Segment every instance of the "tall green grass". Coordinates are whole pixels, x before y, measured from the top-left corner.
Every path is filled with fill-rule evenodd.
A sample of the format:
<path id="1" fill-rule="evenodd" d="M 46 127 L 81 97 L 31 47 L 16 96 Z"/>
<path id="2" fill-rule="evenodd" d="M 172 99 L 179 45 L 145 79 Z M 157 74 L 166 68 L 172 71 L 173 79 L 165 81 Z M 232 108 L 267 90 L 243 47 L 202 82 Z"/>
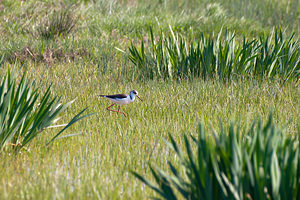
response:
<path id="1" fill-rule="evenodd" d="M 174 151 L 179 160 L 180 164 L 177 168 L 171 162 L 167 162 L 173 175 L 169 175 L 165 171 L 150 165 L 150 169 L 155 181 L 155 185 L 142 176 L 134 172 L 134 175 L 152 189 L 164 199 L 236 199 L 300 199 L 300 194 L 299 190 L 300 184 L 300 164 L 299 143 L 300 131 L 293 137 L 275 127 L 271 113 L 265 126 L 261 120 L 253 122 L 251 127 L 248 131 L 242 130 L 233 123 L 228 129 L 224 129 L 222 125 L 219 133 L 212 131 L 213 140 L 209 133 L 205 130 L 203 125 L 199 126 L 198 135 L 184 136 L 185 154 L 177 144 L 170 133 L 170 142 L 167 142 L 168 146 Z"/>
<path id="2" fill-rule="evenodd" d="M 287 1 L 283 0 L 269 1 L 247 0 L 221 0 L 213 1 L 209 0 L 209 2 L 217 2 L 221 4 L 227 11 L 230 15 L 239 18 L 251 19 L 252 20 L 260 23 L 264 26 L 272 27 L 277 26 L 285 27 L 292 31 L 299 33 L 300 29 L 299 23 L 300 5 L 299 1 Z"/>
<path id="3" fill-rule="evenodd" d="M 158 37 L 155 37 L 150 26 L 150 41 L 148 45 L 142 40 L 140 49 L 133 42 L 129 48 L 128 57 L 132 62 L 141 72 L 142 76 L 152 79 L 155 77 L 160 78 L 174 78 L 179 79 L 187 77 L 200 77 L 205 80 L 210 79 L 218 79 L 227 81 L 237 76 L 246 77 L 266 77 L 271 78 L 275 77 L 279 78 L 284 82 L 290 79 L 298 79 L 300 75 L 300 61 L 299 40 L 294 38 L 294 34 L 284 38 L 281 30 L 275 29 L 272 34 L 261 37 L 258 39 L 249 40 L 245 38 L 241 41 L 235 39 L 235 35 L 226 31 L 223 39 L 222 35 L 222 31 L 218 33 L 217 37 L 213 37 L 202 34 L 201 40 L 195 40 L 189 41 L 177 33 L 175 33 L 170 26 L 170 34 L 160 33 Z"/>
<path id="4" fill-rule="evenodd" d="M 146 1 L 117 1 L 113 0 L 105 1 L 83 1 L 79 2 L 69 1 L 19 1 L 3 0 L 1 6 L 0 20 L 2 22 L 0 29 L 0 54 L 6 54 L 6 60 L 13 64 L 17 60 L 24 62 L 29 61 L 50 63 L 82 60 L 95 63 L 101 62 L 100 58 L 104 43 L 107 49 L 113 51 L 115 46 L 126 50 L 130 41 L 147 34 L 147 26 L 152 26 L 154 30 L 168 31 L 171 24 L 172 29 L 188 37 L 201 37 L 201 33 L 211 34 L 215 32 L 219 32 L 222 27 L 236 33 L 238 37 L 247 36 L 245 38 L 258 37 L 264 33 L 268 33 L 279 23 L 271 23 L 267 27 L 265 22 L 269 17 L 261 17 L 264 13 L 259 8 L 247 11 L 255 15 L 259 9 L 257 19 L 265 19 L 261 21 L 252 19 L 251 15 L 243 16 L 237 14 L 241 9 L 227 7 L 232 3 L 221 0 L 217 3 L 207 0 L 199 2 L 178 0 L 174 1 L 167 0 L 150 2 Z M 296 38 L 299 37 L 297 29 L 293 29 L 289 27 L 299 27 L 298 20 L 289 20 L 298 13 L 293 11 L 298 5 L 280 3 L 277 11 L 277 5 L 275 1 L 268 2 L 273 5 L 267 15 L 282 12 L 292 11 L 281 17 L 292 24 L 281 25 L 283 30 L 287 29 L 289 33 L 296 32 Z M 72 33 L 67 35 L 69 27 L 74 27 Z M 259 3 L 254 0 L 249 3 L 256 8 L 255 3 Z M 232 4 L 244 6 L 244 4 L 239 4 L 234 0 Z M 45 41 L 45 38 L 51 38 L 51 41 Z M 66 37 L 56 37 L 62 34 Z M 251 8 L 245 3 L 246 8 Z"/>
<path id="5" fill-rule="evenodd" d="M 63 5 L 58 9 L 50 11 L 47 12 L 46 17 L 43 18 L 45 19 L 40 19 L 40 23 L 37 26 L 36 31 L 37 29 L 37 34 L 38 36 L 43 38 L 44 39 L 53 39 L 54 37 L 65 36 L 69 34 L 74 28 L 76 24 L 77 20 L 78 17 L 73 16 L 73 11 L 72 11 L 75 7 L 71 4 L 72 5 L 65 6 Z"/>

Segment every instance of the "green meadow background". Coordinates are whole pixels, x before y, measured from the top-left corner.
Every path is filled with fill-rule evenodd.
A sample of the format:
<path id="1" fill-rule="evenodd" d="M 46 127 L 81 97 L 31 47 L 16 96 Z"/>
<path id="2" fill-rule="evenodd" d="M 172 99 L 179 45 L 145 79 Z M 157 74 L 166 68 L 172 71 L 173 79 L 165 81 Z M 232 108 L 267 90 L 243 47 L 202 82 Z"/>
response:
<path id="1" fill-rule="evenodd" d="M 162 78 L 158 77 L 150 78 L 128 58 L 130 45 L 141 47 L 142 40 L 149 48 L 149 26 L 157 37 L 161 32 L 169 35 L 171 30 L 185 38 L 188 44 L 192 41 L 197 41 L 204 35 L 213 37 L 219 34 L 223 35 L 227 31 L 235 34 L 236 43 L 242 43 L 243 39 L 258 39 L 271 34 L 279 28 L 285 38 L 293 34 L 293 40 L 297 40 L 299 56 L 300 3 L 296 0 L 205 0 L 201 1 L 191 0 L 155 0 L 151 1 L 141 0 L 56 0 L 22 1 L 0 0 L 0 54 L 1 58 L 0 73 L 1 81 L 8 68 L 22 69 L 19 76 L 24 72 L 29 80 L 35 80 L 40 90 L 45 91 L 51 83 L 51 91 L 54 96 L 61 96 L 61 102 L 65 103 L 75 99 L 71 107 L 61 114 L 57 124 L 67 123 L 76 114 L 87 107 L 87 113 L 95 114 L 74 124 L 61 135 L 79 134 L 73 137 L 59 138 L 49 146 L 44 146 L 61 128 L 50 128 L 43 131 L 29 144 L 16 154 L 9 150 L 0 153 L 0 199 L 147 199 L 157 195 L 131 174 L 131 169 L 153 181 L 148 163 L 169 172 L 167 161 L 174 162 L 176 167 L 180 166 L 178 159 L 164 141 L 168 139 L 168 134 L 172 135 L 180 147 L 184 147 L 183 134 L 197 134 L 199 122 L 205 124 L 206 129 L 220 130 L 220 120 L 226 128 L 233 119 L 245 130 L 249 129 L 253 121 L 259 116 L 266 121 L 271 111 L 276 124 L 283 129 L 285 134 L 293 136 L 300 132 L 300 98 L 299 75 L 283 83 L 280 73 L 271 77 L 250 75 L 236 76 L 224 81 L 214 78 L 205 79 L 197 77 Z M 137 90 L 143 102 L 138 100 L 120 108 L 128 114 L 127 118 L 105 110 L 111 102 L 96 95 L 103 94 L 128 93 L 133 89 Z M 297 67 L 299 74 L 299 57 Z"/>

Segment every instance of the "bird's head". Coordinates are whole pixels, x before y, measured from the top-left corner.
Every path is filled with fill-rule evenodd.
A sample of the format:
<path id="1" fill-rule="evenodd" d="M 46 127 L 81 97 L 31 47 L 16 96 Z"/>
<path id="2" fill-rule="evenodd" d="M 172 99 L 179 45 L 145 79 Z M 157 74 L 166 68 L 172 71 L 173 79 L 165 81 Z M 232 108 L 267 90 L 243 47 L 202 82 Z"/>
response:
<path id="1" fill-rule="evenodd" d="M 136 90 L 132 90 L 130 93 L 131 96 L 137 96 L 142 102 L 142 99 L 138 96 L 138 92 Z"/>

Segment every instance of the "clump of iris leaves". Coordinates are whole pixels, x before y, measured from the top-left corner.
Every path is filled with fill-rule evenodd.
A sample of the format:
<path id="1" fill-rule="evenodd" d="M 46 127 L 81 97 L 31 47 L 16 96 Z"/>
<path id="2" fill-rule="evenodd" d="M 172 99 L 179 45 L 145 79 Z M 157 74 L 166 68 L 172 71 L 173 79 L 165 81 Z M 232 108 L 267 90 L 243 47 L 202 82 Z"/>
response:
<path id="1" fill-rule="evenodd" d="M 41 92 L 35 83 L 27 80 L 25 73 L 19 81 L 17 77 L 18 72 L 16 72 L 15 67 L 12 70 L 8 67 L 7 71 L 0 83 L 0 152 L 13 149 L 14 152 L 18 152 L 27 145 L 43 131 L 58 121 L 58 116 L 75 101 L 71 101 L 64 104 L 60 102 L 61 98 L 51 95 L 51 84 L 45 92 Z M 82 119 L 91 115 L 92 114 L 83 115 L 84 109 L 74 116 L 70 122 L 63 125 L 63 128 L 45 145 L 48 145 L 52 142 L 64 131 L 74 123 Z M 61 127 L 61 125 L 57 125 L 56 127 Z"/>
<path id="2" fill-rule="evenodd" d="M 168 32 L 165 33 L 161 31 L 158 35 L 154 35 L 154 32 L 150 26 L 148 35 L 144 36 L 147 40 L 141 38 L 140 47 L 132 42 L 129 48 L 128 57 L 145 78 L 161 78 L 166 79 L 173 78 L 177 79 L 195 77 L 199 77 L 205 80 L 210 79 L 214 79 L 228 81 L 236 77 L 279 78 L 283 83 L 289 80 L 297 80 L 300 76 L 300 62 L 299 39 L 294 37 L 296 35 L 285 36 L 280 29 L 275 29 L 269 34 L 264 35 L 256 39 L 236 39 L 235 34 L 221 30 L 216 36 L 212 36 L 204 34 L 198 39 L 189 39 L 177 33 L 170 27 Z"/>
<path id="3" fill-rule="evenodd" d="M 165 199 L 247 199 L 300 199 L 300 164 L 299 143 L 300 129 L 296 135 L 294 135 L 284 132 L 274 124 L 272 114 L 270 114 L 268 120 L 265 124 L 260 120 L 254 120 L 250 129 L 246 131 L 239 128 L 233 121 L 229 128 L 223 128 L 222 124 L 219 133 L 205 131 L 203 124 L 199 125 L 199 130 L 197 134 L 191 135 L 184 135 L 183 140 L 184 147 L 180 148 L 170 133 L 169 140 L 165 142 L 174 152 L 179 163 L 179 167 L 175 167 L 175 163 L 168 162 L 171 174 L 156 167 L 149 165 L 155 183 L 150 182 L 147 178 L 137 173 L 132 171 L 135 176 L 158 194 Z"/>

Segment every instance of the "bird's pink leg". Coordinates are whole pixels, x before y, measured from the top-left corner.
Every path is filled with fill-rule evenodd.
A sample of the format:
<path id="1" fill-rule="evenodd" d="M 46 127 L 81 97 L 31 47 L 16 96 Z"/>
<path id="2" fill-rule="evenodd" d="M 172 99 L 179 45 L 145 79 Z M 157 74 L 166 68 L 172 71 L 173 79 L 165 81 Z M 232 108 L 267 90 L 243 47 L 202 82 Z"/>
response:
<path id="1" fill-rule="evenodd" d="M 110 109 L 108 109 L 116 104 L 117 103 L 114 103 L 105 109 L 109 110 L 107 111 L 113 111 L 113 112 L 122 113 L 120 112 L 119 112 L 120 108 L 120 107 L 119 105 L 118 111 L 114 110 Z M 122 114 L 124 114 L 125 117 L 127 117 L 125 113 L 123 111 Z"/>
<path id="2" fill-rule="evenodd" d="M 107 110 L 115 112 L 119 112 L 118 111 L 110 109 L 108 109 L 116 104 L 117 103 L 113 103 L 113 104 L 106 108 Z"/>
<path id="3" fill-rule="evenodd" d="M 118 109 L 118 115 L 120 113 L 124 114 L 125 118 L 127 118 L 127 115 L 123 112 L 119 112 L 120 108 L 120 105 Z"/>
<path id="4" fill-rule="evenodd" d="M 127 114 L 126 116 L 125 112 L 122 112 L 123 115 L 124 113 L 125 118 L 127 118 Z"/>

